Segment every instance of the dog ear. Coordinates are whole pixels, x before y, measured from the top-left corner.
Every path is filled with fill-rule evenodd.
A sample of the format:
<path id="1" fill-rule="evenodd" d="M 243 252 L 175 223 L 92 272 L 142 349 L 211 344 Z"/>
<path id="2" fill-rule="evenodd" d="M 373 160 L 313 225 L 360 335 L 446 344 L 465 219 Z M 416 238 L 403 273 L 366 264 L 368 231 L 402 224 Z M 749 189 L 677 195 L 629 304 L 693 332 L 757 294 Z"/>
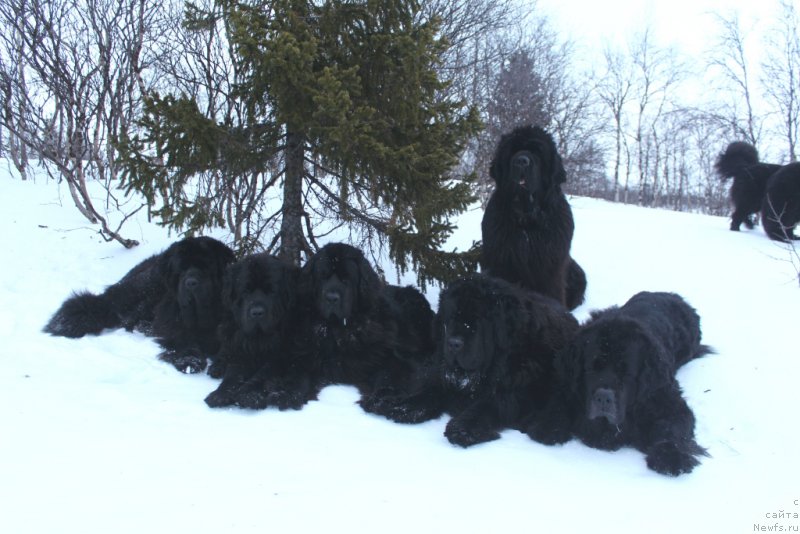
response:
<path id="1" fill-rule="evenodd" d="M 236 287 L 236 282 L 242 270 L 242 264 L 240 262 L 229 265 L 224 271 L 222 279 L 222 302 L 225 309 L 231 311 L 235 300 Z"/>
<path id="2" fill-rule="evenodd" d="M 490 176 L 497 185 L 501 185 L 503 183 L 503 179 L 507 174 L 508 161 L 511 155 L 509 148 L 511 144 L 511 134 L 504 134 L 500 139 L 494 153 L 493 158 L 490 164 L 489 172 Z"/>
<path id="3" fill-rule="evenodd" d="M 204 252 L 206 257 L 211 259 L 211 268 L 214 269 L 213 276 L 214 279 L 220 279 L 223 275 L 227 266 L 235 262 L 236 258 L 234 252 L 226 245 L 212 238 L 208 238 L 207 248 Z"/>
<path id="4" fill-rule="evenodd" d="M 280 297 L 281 301 L 285 307 L 284 311 L 292 309 L 295 307 L 297 299 L 297 292 L 300 270 L 291 265 L 281 265 L 282 273 L 280 282 L 281 286 L 280 291 Z"/>
<path id="5" fill-rule="evenodd" d="M 537 330 L 537 337 L 545 349 L 553 352 L 558 351 L 567 345 L 575 336 L 579 327 L 578 323 L 574 318 L 567 310 L 560 307 L 557 309 L 552 309 L 548 306 L 541 304 L 534 317 Z"/>
<path id="6" fill-rule="evenodd" d="M 490 165 L 490 176 L 495 183 L 499 184 L 501 179 L 504 175 L 503 169 L 505 161 L 497 154 L 493 159 Z"/>
<path id="7" fill-rule="evenodd" d="M 208 255 L 212 256 L 220 263 L 224 266 L 235 261 L 235 253 L 227 245 L 213 238 L 207 238 Z"/>
<path id="8" fill-rule="evenodd" d="M 317 272 L 318 255 L 312 255 L 302 268 L 298 269 L 296 273 L 296 288 L 297 298 L 304 303 L 310 303 L 314 301 L 318 285 L 318 276 Z"/>
<path id="9" fill-rule="evenodd" d="M 494 351 L 501 356 L 506 355 L 515 350 L 514 344 L 519 343 L 520 334 L 526 331 L 527 326 L 524 311 L 517 294 L 510 292 L 498 292 L 495 298 L 495 305 L 483 315 L 491 320 L 491 329 L 493 336 Z"/>
<path id="10" fill-rule="evenodd" d="M 180 253 L 179 246 L 180 242 L 173 244 L 158 256 L 156 268 L 158 273 L 159 280 L 164 284 L 164 289 L 169 293 L 176 293 L 180 274 L 179 269 L 179 257 Z"/>
<path id="11" fill-rule="evenodd" d="M 357 294 L 360 311 L 365 311 L 370 310 L 374 307 L 377 296 L 381 289 L 381 282 L 376 272 L 361 253 L 358 259 L 358 267 L 359 279 L 357 289 Z"/>
<path id="12" fill-rule="evenodd" d="M 566 182 L 566 173 L 561 156 L 559 154 L 554 144 L 552 147 L 551 174 L 552 183 L 560 185 Z"/>
<path id="13" fill-rule="evenodd" d="M 217 336 L 221 341 L 226 342 L 230 340 L 238 328 L 238 323 L 235 317 L 235 311 L 233 308 L 235 297 L 235 289 L 236 281 L 242 268 L 240 262 L 236 262 L 228 265 L 222 275 L 221 289 L 220 293 L 221 303 L 221 320 L 217 329 Z"/>
<path id="14" fill-rule="evenodd" d="M 434 353 L 437 363 L 444 360 L 444 340 L 446 336 L 446 332 L 444 330 L 444 325 L 445 323 L 440 312 L 437 312 L 434 316 L 433 320 L 431 323 L 431 333 L 434 344 Z M 441 312 L 441 305 L 439 308 Z"/>
<path id="15" fill-rule="evenodd" d="M 585 359 L 579 338 L 575 340 L 556 353 L 553 364 L 558 387 L 562 388 L 562 392 L 566 398 L 580 399 L 583 392 L 583 387 L 585 368 Z"/>
<path id="16" fill-rule="evenodd" d="M 636 377 L 637 385 L 637 402 L 642 403 L 651 393 L 675 382 L 670 356 L 666 349 L 654 338 L 647 334 L 645 343 L 641 343 L 641 354 L 636 354 L 640 361 L 640 368 Z"/>

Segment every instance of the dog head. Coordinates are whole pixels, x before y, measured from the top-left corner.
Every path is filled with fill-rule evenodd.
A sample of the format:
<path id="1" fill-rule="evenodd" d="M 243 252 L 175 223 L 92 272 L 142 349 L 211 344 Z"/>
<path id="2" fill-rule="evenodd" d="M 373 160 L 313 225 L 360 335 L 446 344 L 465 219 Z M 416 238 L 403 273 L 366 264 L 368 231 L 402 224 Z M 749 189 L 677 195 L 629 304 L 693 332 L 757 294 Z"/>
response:
<path id="1" fill-rule="evenodd" d="M 162 253 L 158 259 L 158 268 L 161 279 L 165 281 L 167 292 L 174 294 L 182 314 L 186 318 L 192 315 L 203 315 L 219 307 L 220 294 L 224 269 L 235 260 L 233 251 L 221 242 L 207 236 L 186 238 L 173 244 Z"/>
<path id="2" fill-rule="evenodd" d="M 512 285 L 501 280 L 481 275 L 474 275 L 451 284 L 440 296 L 439 308 L 434 325 L 437 347 L 437 356 L 442 368 L 443 380 L 449 387 L 464 391 L 473 391 L 494 378 L 505 369 L 507 355 L 525 331 L 524 311 Z"/>
<path id="3" fill-rule="evenodd" d="M 280 329 L 296 304 L 296 289 L 298 269 L 272 256 L 263 253 L 249 256 L 230 266 L 225 274 L 223 292 L 224 305 L 230 314 L 237 329 L 247 334 L 272 334 Z"/>
<path id="4" fill-rule="evenodd" d="M 303 270 L 303 292 L 312 302 L 317 314 L 322 320 L 338 323 L 345 323 L 356 316 L 366 314 L 373 308 L 382 285 L 378 276 L 361 251 L 354 247 L 341 243 L 333 243 L 323 247 L 308 261 Z"/>
<path id="5" fill-rule="evenodd" d="M 509 189 L 524 197 L 543 198 L 550 194 L 550 191 L 566 181 L 566 175 L 561 158 L 552 137 L 539 126 L 524 126 L 502 136 L 490 166 L 490 175 L 499 188 Z"/>
<path id="6" fill-rule="evenodd" d="M 575 397 L 579 415 L 584 424 L 620 429 L 636 407 L 640 405 L 654 392 L 669 386 L 674 382 L 665 350 L 637 321 L 624 318 L 613 318 L 585 326 L 569 346 L 556 360 L 556 371 Z"/>

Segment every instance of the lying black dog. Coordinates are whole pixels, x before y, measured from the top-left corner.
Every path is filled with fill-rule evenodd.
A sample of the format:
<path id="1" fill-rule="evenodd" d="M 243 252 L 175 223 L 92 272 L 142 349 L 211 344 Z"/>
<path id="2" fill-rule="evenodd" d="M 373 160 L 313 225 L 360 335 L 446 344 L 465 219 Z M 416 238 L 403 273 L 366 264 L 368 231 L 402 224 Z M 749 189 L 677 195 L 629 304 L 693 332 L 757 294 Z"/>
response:
<path id="1" fill-rule="evenodd" d="M 228 268 L 223 285 L 224 315 L 218 334 L 222 345 L 218 356 L 226 368 L 222 384 L 204 400 L 210 407 L 220 407 L 235 404 L 246 408 L 261 409 L 272 406 L 282 409 L 299 409 L 310 400 L 315 399 L 319 390 L 318 380 L 313 374 L 311 362 L 303 360 L 290 351 L 299 323 L 296 288 L 299 269 L 267 254 L 257 254 L 239 261 Z"/>
<path id="2" fill-rule="evenodd" d="M 573 309 L 583 302 L 586 285 L 586 276 L 583 270 L 570 256 L 574 225 L 571 208 L 561 188 L 566 179 L 566 173 L 552 137 L 541 128 L 528 126 L 518 128 L 502 136 L 490 167 L 490 174 L 497 186 L 489 200 L 482 221 L 482 252 L 480 260 L 482 272 L 505 279 L 546 295 Z"/>
<path id="3" fill-rule="evenodd" d="M 520 427 L 524 410 L 534 406 L 542 407 L 551 394 L 553 358 L 556 352 L 567 344 L 577 330 L 577 322 L 560 303 L 497 278 L 479 275 L 453 282 L 441 295 L 435 330 L 437 346 L 433 364 L 420 377 L 419 389 L 410 395 L 384 398 L 370 406 L 370 411 L 403 423 L 416 423 L 438 417 L 446 412 L 452 415 L 444 434 L 451 443 L 464 447 L 500 438 L 499 429 Z"/>
<path id="4" fill-rule="evenodd" d="M 359 249 L 342 243 L 333 243 L 323 247 L 307 262 L 302 271 L 301 282 L 304 307 L 302 313 L 303 319 L 296 349 L 301 356 L 313 360 L 322 384 L 348 384 L 357 386 L 362 395 L 362 406 L 381 396 L 406 391 L 417 366 L 429 356 L 426 352 L 430 344 L 429 323 L 433 315 L 427 302 L 417 289 L 386 287 Z"/>
<path id="5" fill-rule="evenodd" d="M 558 387 L 543 413 L 537 414 L 527 429 L 528 434 L 537 441 L 547 444 L 563 443 L 575 435 L 586 444 L 599 449 L 616 450 L 623 446 L 632 446 L 645 453 L 648 466 L 657 472 L 674 476 L 689 472 L 699 463 L 696 457 L 707 453 L 694 440 L 695 417 L 682 396 L 674 373 L 687 362 L 711 351 L 700 343 L 701 336 L 699 315 L 679 296 L 674 294 L 642 292 L 634 296 L 623 306 L 595 312 L 568 347 L 559 354 L 555 363 Z"/>
<path id="6" fill-rule="evenodd" d="M 206 368 L 207 359 L 218 351 L 216 329 L 221 317 L 221 283 L 225 266 L 234 261 L 234 254 L 226 245 L 210 237 L 189 237 L 173 244 L 164 251 L 139 263 L 120 280 L 98 295 L 80 291 L 67 299 L 44 327 L 44 331 L 53 335 L 76 338 L 89 334 L 100 334 L 103 330 L 122 327 L 129 331 L 136 330 L 157 338 L 164 351 L 158 356 L 183 372 L 199 372 Z"/>
<path id="7" fill-rule="evenodd" d="M 761 213 L 762 224 L 766 233 L 771 239 L 783 242 L 788 242 L 800 239 L 794 232 L 795 228 L 800 221 L 800 163 L 791 163 L 782 167 L 770 177 L 767 183 L 766 191 Z"/>
<path id="8" fill-rule="evenodd" d="M 733 179 L 730 191 L 730 196 L 734 209 L 731 218 L 730 230 L 738 232 L 743 223 L 748 229 L 753 229 L 755 215 L 761 211 L 766 191 L 767 182 L 772 175 L 781 168 L 781 165 L 760 163 L 757 149 L 749 143 L 737 141 L 729 144 L 724 152 L 719 155 L 715 164 L 715 169 L 718 175 L 722 180 Z"/>

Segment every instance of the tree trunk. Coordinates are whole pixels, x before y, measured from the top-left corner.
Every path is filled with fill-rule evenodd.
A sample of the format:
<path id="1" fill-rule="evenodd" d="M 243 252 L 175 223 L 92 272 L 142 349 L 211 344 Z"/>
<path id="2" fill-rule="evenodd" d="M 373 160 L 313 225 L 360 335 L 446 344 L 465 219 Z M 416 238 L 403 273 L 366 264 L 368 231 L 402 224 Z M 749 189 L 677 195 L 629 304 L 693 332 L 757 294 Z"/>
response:
<path id="1" fill-rule="evenodd" d="M 301 252 L 307 249 L 303 235 L 302 222 L 303 207 L 302 186 L 304 175 L 304 142 L 303 135 L 287 128 L 287 143 L 285 159 L 286 163 L 284 178 L 284 192 L 282 208 L 282 218 L 280 232 L 281 242 L 278 257 L 295 265 L 300 266 Z"/>
<path id="2" fill-rule="evenodd" d="M 619 202 L 619 174 L 621 162 L 621 117 L 618 115 L 615 116 L 616 124 L 616 145 L 614 169 L 613 199 L 614 202 Z"/>

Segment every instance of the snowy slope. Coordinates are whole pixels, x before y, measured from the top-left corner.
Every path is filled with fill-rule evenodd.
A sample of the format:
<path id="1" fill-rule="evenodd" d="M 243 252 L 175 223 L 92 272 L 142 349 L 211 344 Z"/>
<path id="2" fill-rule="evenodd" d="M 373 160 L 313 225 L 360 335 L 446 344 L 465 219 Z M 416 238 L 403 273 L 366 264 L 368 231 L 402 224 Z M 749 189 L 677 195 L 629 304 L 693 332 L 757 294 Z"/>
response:
<path id="1" fill-rule="evenodd" d="M 711 454 L 693 474 L 672 479 L 648 471 L 641 453 L 629 449 L 614 453 L 592 450 L 575 441 L 559 447 L 543 447 L 517 431 L 506 431 L 501 440 L 464 450 L 451 446 L 442 435 L 447 418 L 416 426 L 397 425 L 359 410 L 353 387 L 329 387 L 301 412 L 210 410 L 202 400 L 217 384 L 208 376 L 187 376 L 156 360 L 157 345 L 143 336 L 120 331 L 78 340 L 48 337 L 39 330 L 72 289 L 102 290 L 142 259 L 163 249 L 174 239 L 141 216 L 124 227 L 124 234 L 143 241 L 134 251 L 104 243 L 80 217 L 63 189 L 42 179 L 35 183 L 8 178 L 5 164 L 0 164 L 0 251 L 0 339 L 0 533 L 347 532 L 751 532 L 758 525 L 800 530 L 800 470 L 798 308 L 800 292 L 789 252 L 757 231 L 730 233 L 725 219 L 644 209 L 579 198 L 571 199 L 577 227 L 572 252 L 590 276 L 587 303 L 575 312 L 582 321 L 590 310 L 624 302 L 639 290 L 679 291 L 701 314 L 705 341 L 718 351 L 681 369 L 678 376 L 698 420 L 697 439 Z M 454 242 L 464 248 L 480 235 L 480 211 L 465 214 Z"/>

